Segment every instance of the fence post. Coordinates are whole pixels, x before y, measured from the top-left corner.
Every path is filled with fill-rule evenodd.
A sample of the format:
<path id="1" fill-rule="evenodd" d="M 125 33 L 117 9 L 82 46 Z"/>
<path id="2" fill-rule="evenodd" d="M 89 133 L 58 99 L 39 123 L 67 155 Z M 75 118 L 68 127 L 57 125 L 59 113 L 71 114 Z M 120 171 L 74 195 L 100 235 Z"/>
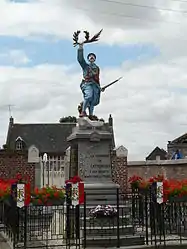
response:
<path id="1" fill-rule="evenodd" d="M 71 222 L 72 218 L 70 217 L 72 214 L 71 209 L 72 201 L 71 196 L 72 198 L 72 186 L 69 182 L 67 185 L 66 183 L 66 249 L 69 246 L 70 249 L 71 233 Z"/>
<path id="2" fill-rule="evenodd" d="M 66 249 L 68 245 L 70 249 L 70 230 L 71 232 L 70 223 L 70 204 L 68 203 L 66 203 Z"/>
<path id="3" fill-rule="evenodd" d="M 13 249 L 17 248 L 16 247 L 16 242 L 18 241 L 19 235 L 19 209 L 17 209 L 15 205 L 12 205 L 10 210 L 8 213 L 6 211 L 6 215 L 9 215 L 10 217 L 11 223 L 12 221 L 12 225 L 13 239 Z M 14 212 L 14 218 L 12 215 Z M 11 211 L 11 217 L 10 214 L 10 213 Z"/>
<path id="4" fill-rule="evenodd" d="M 28 208 L 26 205 L 24 208 L 24 249 L 27 249 L 27 226 L 28 212 Z M 20 217 L 19 215 L 19 219 L 18 224 L 20 221 Z M 20 212 L 21 210 L 22 209 L 17 210 Z"/>
<path id="5" fill-rule="evenodd" d="M 148 235 L 149 237 L 148 226 L 148 197 L 146 192 L 145 197 L 145 219 L 146 233 L 146 244 L 147 246 L 149 242 Z"/>
<path id="6" fill-rule="evenodd" d="M 135 197 L 136 195 L 134 191 L 132 191 L 132 217 L 133 221 L 134 221 L 136 217 L 136 213 L 135 206 L 136 208 L 135 201 Z"/>
<path id="7" fill-rule="evenodd" d="M 6 207 L 6 222 L 11 225 L 11 229 L 13 234 L 13 248 L 15 249 L 16 247 L 16 243 L 18 242 L 19 238 L 20 219 L 19 216 L 19 207 L 18 209 L 15 200 L 11 198 L 10 201 L 10 206 L 6 204 L 5 203 Z"/>
<path id="8" fill-rule="evenodd" d="M 117 193 L 116 191 L 117 197 L 117 248 L 121 247 L 120 246 L 120 234 L 119 219 L 119 188 L 117 188 Z"/>
<path id="9" fill-rule="evenodd" d="M 77 247 L 77 241 L 80 249 L 80 207 L 79 203 L 76 207 L 75 212 L 76 226 L 76 249 Z"/>
<path id="10" fill-rule="evenodd" d="M 165 203 L 162 203 L 160 204 L 162 216 L 161 224 L 162 222 L 162 229 L 163 233 L 162 236 L 163 234 L 164 244 L 164 248 L 166 245 L 166 236 L 165 231 L 166 233 L 165 228 L 165 221 L 166 221 L 165 217 L 166 219 L 165 214 L 165 208 L 164 207 Z M 181 226 L 180 227 L 181 229 Z"/>
<path id="11" fill-rule="evenodd" d="M 84 214 L 84 239 L 83 242 L 84 240 L 83 248 L 86 248 L 86 218 L 87 214 L 86 209 L 86 194 L 84 191 L 84 212 L 83 210 Z"/>

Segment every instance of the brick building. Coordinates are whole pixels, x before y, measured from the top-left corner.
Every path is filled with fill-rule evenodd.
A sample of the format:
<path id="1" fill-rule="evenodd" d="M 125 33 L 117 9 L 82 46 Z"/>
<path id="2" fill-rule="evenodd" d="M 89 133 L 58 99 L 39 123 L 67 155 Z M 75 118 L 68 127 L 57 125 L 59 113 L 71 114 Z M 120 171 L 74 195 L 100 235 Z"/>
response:
<path id="1" fill-rule="evenodd" d="M 30 124 L 14 123 L 14 120 L 11 116 L 9 123 L 8 131 L 6 141 L 5 148 L 12 151 L 21 151 L 26 152 L 31 145 L 35 145 L 39 150 L 41 156 L 45 153 L 51 156 L 64 156 L 64 152 L 69 146 L 66 138 L 71 134 L 72 130 L 76 125 L 76 123 L 67 123 L 69 122 L 61 123 L 38 123 Z"/>
<path id="2" fill-rule="evenodd" d="M 36 185 L 35 184 L 35 173 L 36 163 L 33 162 L 29 163 L 28 160 L 28 155 L 26 152 L 14 151 L 0 150 L 0 179 L 15 179 L 16 175 L 19 173 L 23 175 L 23 177 L 29 177 L 31 181 L 32 186 Z"/>
<path id="3" fill-rule="evenodd" d="M 146 160 L 166 160 L 167 158 L 167 152 L 163 149 L 162 149 L 157 146 L 158 147 L 155 147 L 153 151 L 146 157 Z"/>
<path id="4" fill-rule="evenodd" d="M 187 133 L 184 134 L 178 137 L 171 141 L 168 141 L 167 147 L 168 153 L 168 157 L 171 158 L 174 152 L 175 153 L 177 150 L 180 151 L 182 158 L 186 158 L 187 156 Z"/>
<path id="5" fill-rule="evenodd" d="M 76 123 L 66 122 L 62 123 L 46 124 L 25 124 L 15 123 L 13 118 L 11 116 L 9 123 L 8 131 L 6 140 L 6 144 L 4 146 L 4 150 L 1 151 L 0 158 L 0 178 L 10 178 L 14 177 L 18 172 L 28 174 L 32 176 L 33 183 L 37 181 L 41 184 L 48 182 L 48 178 L 50 177 L 49 184 L 53 184 L 61 186 L 63 184 L 65 160 L 64 161 L 65 153 L 70 144 L 67 141 L 67 137 L 71 134 L 72 130 L 76 125 Z M 27 161 L 28 153 L 28 149 L 34 145 L 39 151 L 40 161 L 35 166 L 35 170 Z M 104 123 L 113 134 L 113 119 L 110 114 L 108 123 Z M 42 159 L 43 153 L 47 153 L 48 157 L 48 161 L 43 171 L 45 171 L 44 173 L 41 172 L 44 165 Z M 111 143 L 111 150 L 113 150 L 115 146 L 114 135 L 113 135 Z M 36 168 L 41 170 L 36 175 Z M 13 164 L 15 165 L 13 170 L 10 172 Z M 43 174 L 45 177 L 39 176 Z M 42 180 L 38 179 L 42 177 Z M 48 171 L 50 172 L 48 176 Z"/>

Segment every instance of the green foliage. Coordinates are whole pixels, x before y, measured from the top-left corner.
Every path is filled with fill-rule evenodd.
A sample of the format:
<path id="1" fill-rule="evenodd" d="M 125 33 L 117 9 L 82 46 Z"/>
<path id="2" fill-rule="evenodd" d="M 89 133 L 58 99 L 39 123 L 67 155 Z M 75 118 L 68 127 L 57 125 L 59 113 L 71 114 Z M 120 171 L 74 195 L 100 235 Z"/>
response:
<path id="1" fill-rule="evenodd" d="M 7 144 L 3 144 L 3 148 L 4 150 L 8 149 L 8 148 Z"/>
<path id="2" fill-rule="evenodd" d="M 77 123 L 77 118 L 74 116 L 66 116 L 68 117 L 64 117 L 60 118 L 59 122 L 62 123 Z"/>

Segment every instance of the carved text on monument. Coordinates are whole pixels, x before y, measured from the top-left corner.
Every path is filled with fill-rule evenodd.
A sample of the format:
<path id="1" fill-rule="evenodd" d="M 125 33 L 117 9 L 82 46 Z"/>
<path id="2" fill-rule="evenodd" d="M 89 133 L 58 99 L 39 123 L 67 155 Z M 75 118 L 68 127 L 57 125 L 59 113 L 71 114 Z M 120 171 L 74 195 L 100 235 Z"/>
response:
<path id="1" fill-rule="evenodd" d="M 107 154 L 101 154 L 99 155 L 95 155 L 95 157 L 104 157 L 108 158 L 110 156 Z"/>
<path id="2" fill-rule="evenodd" d="M 95 165 L 90 165 L 89 169 L 86 170 L 85 175 L 86 178 L 110 178 L 111 176 L 111 172 L 110 165 L 108 164 L 99 165 L 93 164 Z"/>

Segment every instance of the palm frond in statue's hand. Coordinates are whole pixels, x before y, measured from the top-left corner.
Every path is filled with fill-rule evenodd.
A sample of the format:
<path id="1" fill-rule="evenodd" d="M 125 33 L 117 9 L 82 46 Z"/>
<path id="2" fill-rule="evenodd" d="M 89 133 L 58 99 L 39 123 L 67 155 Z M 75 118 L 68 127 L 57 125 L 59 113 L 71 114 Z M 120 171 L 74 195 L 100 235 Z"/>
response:
<path id="1" fill-rule="evenodd" d="M 74 32 L 73 37 L 73 43 L 74 47 L 78 45 L 95 42 L 99 40 L 100 35 L 103 30 L 103 29 L 101 30 L 90 39 L 90 33 L 88 31 L 84 31 L 85 36 L 85 40 L 81 43 L 78 41 L 79 37 L 79 35 L 81 32 L 82 31 L 78 31 Z"/>
<path id="2" fill-rule="evenodd" d="M 79 34 L 82 32 L 78 30 L 79 31 L 74 32 L 73 37 L 73 45 L 76 46 L 79 44 L 78 40 L 79 38 Z"/>
<path id="3" fill-rule="evenodd" d="M 85 41 L 88 41 L 90 37 L 90 35 L 88 31 L 84 31 L 85 37 Z"/>
<path id="4" fill-rule="evenodd" d="M 85 40 L 85 43 L 90 43 L 98 41 L 101 33 L 103 30 L 102 28 L 101 30 L 90 39 L 86 42 Z"/>

